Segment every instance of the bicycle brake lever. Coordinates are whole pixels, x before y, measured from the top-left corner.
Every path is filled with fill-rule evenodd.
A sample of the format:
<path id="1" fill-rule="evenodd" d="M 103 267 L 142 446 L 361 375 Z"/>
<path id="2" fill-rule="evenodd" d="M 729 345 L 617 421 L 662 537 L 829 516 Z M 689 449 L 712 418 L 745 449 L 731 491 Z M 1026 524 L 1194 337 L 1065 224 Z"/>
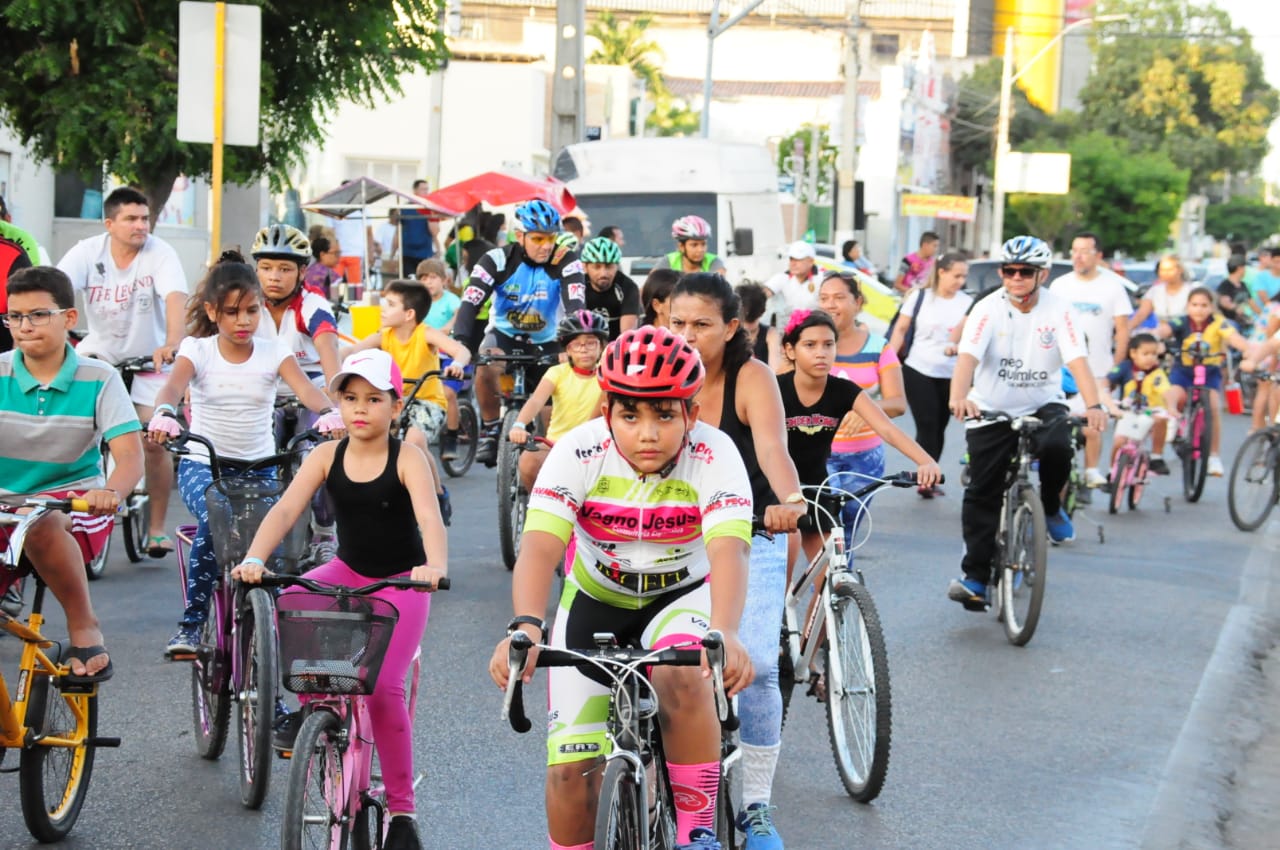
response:
<path id="1" fill-rule="evenodd" d="M 511 636 L 508 653 L 509 670 L 502 711 L 502 716 L 517 733 L 527 733 L 531 728 L 531 723 L 526 715 L 523 704 L 523 684 L 521 680 L 529 651 L 533 644 L 528 635 L 521 631 L 517 631 Z"/>
<path id="2" fill-rule="evenodd" d="M 717 716 L 723 728 L 732 731 L 738 728 L 738 720 L 733 710 L 732 702 L 726 693 L 723 675 L 725 657 L 724 652 L 723 635 L 718 631 L 713 630 L 708 632 L 703 639 L 702 644 L 707 656 L 708 665 L 712 673 L 713 688 L 716 704 Z"/>

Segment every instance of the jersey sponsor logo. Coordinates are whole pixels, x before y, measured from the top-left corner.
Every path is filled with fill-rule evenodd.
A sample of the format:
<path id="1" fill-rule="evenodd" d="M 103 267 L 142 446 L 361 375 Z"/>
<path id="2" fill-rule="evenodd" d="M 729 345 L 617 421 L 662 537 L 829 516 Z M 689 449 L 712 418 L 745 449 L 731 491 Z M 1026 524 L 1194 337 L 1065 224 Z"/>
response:
<path id="1" fill-rule="evenodd" d="M 573 506 L 572 492 L 567 488 L 561 486 L 549 487 L 541 487 L 535 486 L 531 494 L 532 496 L 546 498 L 569 506 Z"/>
<path id="2" fill-rule="evenodd" d="M 1063 327 L 1067 335 L 1067 338 L 1072 345 L 1080 346 L 1080 340 L 1077 334 L 1073 319 L 1069 310 L 1063 318 Z"/>
<path id="3" fill-rule="evenodd" d="M 1001 358 L 997 377 L 1004 381 L 1012 387 L 1025 387 L 1040 386 L 1048 382 L 1050 377 L 1050 371 L 1025 368 L 1024 361 L 1020 358 Z"/>
<path id="4" fill-rule="evenodd" d="M 1037 342 L 1041 349 L 1046 350 L 1050 350 L 1056 346 L 1057 342 L 1057 337 L 1055 329 L 1051 327 L 1036 328 Z"/>
<path id="5" fill-rule="evenodd" d="M 580 522 L 589 523 L 611 530 L 622 529 L 647 534 L 663 534 L 673 531 L 681 531 L 700 522 L 701 516 L 697 511 L 689 508 L 675 507 L 657 508 L 649 510 L 640 510 L 618 506 L 614 511 L 603 510 L 596 504 L 584 503 L 578 516 Z"/>
<path id="6" fill-rule="evenodd" d="M 751 508 L 752 504 L 751 497 L 725 491 L 718 491 L 712 495 L 707 504 L 705 511 L 709 514 L 717 510 L 742 507 Z"/>
<path id="7" fill-rule="evenodd" d="M 478 278 L 487 286 L 492 287 L 494 284 L 494 279 L 482 265 L 477 264 L 472 271 L 472 276 Z"/>
<path id="8" fill-rule="evenodd" d="M 570 284 L 567 289 L 569 301 L 585 301 L 585 286 L 582 284 Z"/>
<path id="9" fill-rule="evenodd" d="M 588 463 L 593 459 L 602 455 L 606 452 L 610 444 L 610 440 L 605 440 L 590 447 L 575 449 L 574 453 L 577 458 L 584 463 Z"/>
<path id="10" fill-rule="evenodd" d="M 707 464 L 712 464 L 714 461 L 714 453 L 710 445 L 705 442 L 698 442 L 690 445 L 689 452 L 691 459 L 700 460 Z"/>
<path id="11" fill-rule="evenodd" d="M 840 420 L 835 418 L 819 414 L 813 414 L 785 418 L 785 428 L 799 430 L 808 435 L 816 434 L 825 429 L 833 429 L 839 426 Z"/>
<path id="12" fill-rule="evenodd" d="M 485 299 L 485 293 L 480 287 L 468 286 L 464 292 L 463 297 L 464 301 L 478 307 Z"/>
<path id="13" fill-rule="evenodd" d="M 579 259 L 575 259 L 567 264 L 562 271 L 562 276 L 568 276 L 574 274 L 582 274 L 584 270 L 582 262 Z"/>
<path id="14" fill-rule="evenodd" d="M 681 785 L 672 785 L 671 789 L 674 802 L 677 810 L 689 813 L 696 813 L 704 811 L 710 807 L 711 800 L 709 795 L 693 787 Z"/>
<path id="15" fill-rule="evenodd" d="M 506 312 L 505 317 L 508 324 L 516 331 L 533 333 L 542 330 L 548 325 L 544 316 L 537 310 L 533 308 L 522 309 L 513 309 Z"/>
<path id="16" fill-rule="evenodd" d="M 558 745 L 558 752 L 565 755 L 570 754 L 595 753 L 599 752 L 601 746 L 597 743 L 589 742 L 577 742 Z"/>
<path id="17" fill-rule="evenodd" d="M 970 339 L 972 343 L 976 343 L 980 341 L 989 321 L 989 314 L 983 314 L 975 327 Z"/>
<path id="18" fill-rule="evenodd" d="M 1102 314 L 1102 305 L 1089 302 L 1074 302 L 1073 306 L 1076 311 L 1084 315 L 1099 316 Z"/>

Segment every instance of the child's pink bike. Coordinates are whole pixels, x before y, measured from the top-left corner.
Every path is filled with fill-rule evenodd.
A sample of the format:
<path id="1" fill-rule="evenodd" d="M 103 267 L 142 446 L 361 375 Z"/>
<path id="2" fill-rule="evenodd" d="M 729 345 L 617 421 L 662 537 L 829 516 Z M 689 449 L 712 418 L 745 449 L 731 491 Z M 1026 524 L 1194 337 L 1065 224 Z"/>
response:
<path id="1" fill-rule="evenodd" d="M 373 733 L 365 697 L 372 693 L 398 617 L 396 606 L 371 594 L 388 587 L 416 590 L 447 590 L 450 585 L 446 577 L 437 585 L 404 579 L 383 579 L 358 588 L 327 584 L 300 576 L 266 575 L 261 583 L 268 587 L 299 586 L 309 592 L 282 593 L 276 601 L 280 670 L 285 688 L 303 697 L 305 716 L 294 743 L 283 806 L 281 850 L 309 848 L 372 850 L 382 847 L 385 830 L 385 789 L 374 769 Z M 421 659 L 416 656 L 410 670 L 406 689 L 410 718 L 415 715 Z"/>
<path id="2" fill-rule="evenodd" d="M 1124 438 L 1125 442 L 1117 450 L 1113 459 L 1109 477 L 1109 513 L 1114 514 L 1119 512 L 1126 493 L 1129 510 L 1137 510 L 1150 475 L 1150 453 L 1146 446 L 1146 442 L 1157 418 L 1168 418 L 1168 414 L 1161 409 L 1151 408 L 1138 403 L 1130 407 L 1118 418 L 1115 433 L 1117 439 Z"/>

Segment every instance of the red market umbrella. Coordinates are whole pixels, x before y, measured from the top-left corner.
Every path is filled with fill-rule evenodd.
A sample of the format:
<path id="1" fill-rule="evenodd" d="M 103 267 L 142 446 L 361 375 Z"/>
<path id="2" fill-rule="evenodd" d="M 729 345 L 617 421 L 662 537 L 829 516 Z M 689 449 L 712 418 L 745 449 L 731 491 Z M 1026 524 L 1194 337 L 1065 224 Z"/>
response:
<path id="1" fill-rule="evenodd" d="M 427 204 L 446 209 L 468 210 L 483 202 L 493 206 L 501 206 L 538 199 L 546 201 L 563 214 L 569 214 L 576 206 L 576 201 L 563 182 L 550 177 L 539 178 L 515 172 L 487 172 L 440 189 L 428 195 L 422 200 Z"/>

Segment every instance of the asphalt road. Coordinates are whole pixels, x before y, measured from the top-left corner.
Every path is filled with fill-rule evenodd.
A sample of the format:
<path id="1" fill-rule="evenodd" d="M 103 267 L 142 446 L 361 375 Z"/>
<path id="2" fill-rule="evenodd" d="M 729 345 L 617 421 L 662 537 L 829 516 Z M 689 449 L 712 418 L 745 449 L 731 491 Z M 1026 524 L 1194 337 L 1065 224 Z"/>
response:
<path id="1" fill-rule="evenodd" d="M 1035 639 L 1024 649 L 1010 647 L 993 616 L 965 612 L 944 597 L 947 581 L 959 572 L 959 485 L 944 498 L 924 503 L 911 491 L 883 491 L 875 503 L 873 534 L 857 557 L 878 604 L 889 648 L 893 706 L 893 750 L 884 794 L 869 806 L 845 798 L 831 760 L 822 706 L 797 694 L 787 728 L 775 789 L 776 819 L 789 848 L 1104 848 L 1137 846 L 1167 761 L 1239 584 L 1240 571 L 1257 537 L 1236 532 L 1226 513 L 1226 480 L 1210 480 L 1201 504 L 1186 505 L 1173 478 L 1150 487 L 1140 511 L 1109 518 L 1101 505 L 1088 511 L 1075 543 L 1051 550 L 1045 609 Z M 68 848 L 276 847 L 286 762 L 277 763 L 267 804 L 253 813 L 238 803 L 234 742 L 219 762 L 202 761 L 193 753 L 188 667 L 161 660 L 181 607 L 174 560 L 128 565 L 117 537 L 108 573 L 92 590 L 118 673 L 103 689 L 101 734 L 123 736 L 122 748 L 98 752 L 91 793 Z M 546 847 L 542 802 L 543 735 L 515 735 L 499 718 L 500 699 L 484 668 L 510 614 L 509 579 L 497 553 L 493 472 L 475 467 L 464 479 L 450 482 L 456 508 L 450 547 L 454 590 L 436 597 L 428 630 L 416 738 L 418 766 L 427 773 L 417 795 L 424 847 L 459 849 Z M 0 848 L 31 847 L 18 807 L 16 776 L 3 776 Z M 1243 434 L 1244 421 L 1229 420 L 1224 444 L 1227 466 Z M 954 478 L 962 436 L 953 424 L 944 469 Z M 0 664 L 12 672 L 15 642 L 0 639 Z M 1105 524 L 1105 542 L 1099 541 L 1095 521 Z"/>

